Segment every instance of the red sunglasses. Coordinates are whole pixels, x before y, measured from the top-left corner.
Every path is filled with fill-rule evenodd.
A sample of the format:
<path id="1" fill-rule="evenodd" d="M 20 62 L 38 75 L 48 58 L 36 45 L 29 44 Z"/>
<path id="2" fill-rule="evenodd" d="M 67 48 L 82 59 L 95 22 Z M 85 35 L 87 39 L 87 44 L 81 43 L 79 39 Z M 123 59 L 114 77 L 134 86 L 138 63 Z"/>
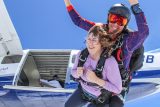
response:
<path id="1" fill-rule="evenodd" d="M 120 26 L 125 26 L 127 23 L 127 18 L 123 17 L 119 15 L 113 14 L 109 14 L 109 18 L 108 19 L 110 23 L 116 23 Z"/>

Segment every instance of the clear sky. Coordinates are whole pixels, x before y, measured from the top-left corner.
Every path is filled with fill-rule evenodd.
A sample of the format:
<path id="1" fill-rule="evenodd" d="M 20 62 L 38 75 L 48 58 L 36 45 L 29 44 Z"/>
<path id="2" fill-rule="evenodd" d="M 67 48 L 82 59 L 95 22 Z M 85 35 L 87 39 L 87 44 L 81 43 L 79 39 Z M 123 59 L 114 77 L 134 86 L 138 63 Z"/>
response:
<path id="1" fill-rule="evenodd" d="M 38 49 L 81 49 L 85 46 L 83 42 L 87 32 L 73 24 L 66 10 L 66 8 L 63 0 L 4 0 L 8 10 L 11 18 L 22 43 L 23 49 L 31 49 L 29 48 Z M 106 21 L 108 8 L 109 9 L 113 4 L 118 3 L 123 3 L 130 7 L 130 6 L 127 0 L 71 0 L 72 3 L 81 16 L 92 21 L 97 22 L 101 22 L 105 23 Z M 145 12 L 150 30 L 150 34 L 146 41 L 145 42 L 145 49 L 146 51 L 154 49 L 160 48 L 160 34 L 159 36 L 160 30 L 159 31 L 160 25 L 160 13 L 158 12 L 160 9 L 159 3 L 160 1 L 158 0 L 139 0 L 140 5 L 144 12 Z M 132 16 L 129 25 L 130 28 L 135 30 L 137 29 L 135 21 L 133 14 Z"/>

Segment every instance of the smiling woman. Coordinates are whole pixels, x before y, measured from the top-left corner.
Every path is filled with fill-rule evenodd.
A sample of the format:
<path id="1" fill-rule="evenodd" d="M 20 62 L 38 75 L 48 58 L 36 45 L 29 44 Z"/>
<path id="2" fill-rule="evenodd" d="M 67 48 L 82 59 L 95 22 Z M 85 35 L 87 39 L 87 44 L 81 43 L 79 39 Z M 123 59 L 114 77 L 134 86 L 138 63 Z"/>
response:
<path id="1" fill-rule="evenodd" d="M 75 80 L 78 80 L 79 84 L 78 88 L 67 101 L 65 104 L 65 107 L 71 107 L 71 105 L 74 105 L 74 107 L 79 107 L 84 105 L 90 101 L 89 106 L 92 107 L 108 107 L 109 100 L 112 96 L 112 92 L 116 94 L 120 93 L 122 89 L 122 81 L 120 75 L 119 69 L 118 68 L 118 64 L 114 57 L 110 55 L 111 50 L 112 51 L 110 47 L 115 43 L 111 41 L 108 36 L 109 36 L 106 31 L 107 30 L 104 30 L 106 27 L 102 25 L 94 25 L 89 31 L 86 41 L 86 46 L 89 54 L 87 55 L 85 59 L 86 59 L 84 63 L 80 61 L 83 61 L 82 57 L 84 57 L 83 54 L 84 51 L 82 51 L 78 54 L 77 55 L 71 74 Z M 102 63 L 104 64 L 102 67 L 98 68 Z M 117 79 L 115 81 L 114 77 L 115 78 Z"/>

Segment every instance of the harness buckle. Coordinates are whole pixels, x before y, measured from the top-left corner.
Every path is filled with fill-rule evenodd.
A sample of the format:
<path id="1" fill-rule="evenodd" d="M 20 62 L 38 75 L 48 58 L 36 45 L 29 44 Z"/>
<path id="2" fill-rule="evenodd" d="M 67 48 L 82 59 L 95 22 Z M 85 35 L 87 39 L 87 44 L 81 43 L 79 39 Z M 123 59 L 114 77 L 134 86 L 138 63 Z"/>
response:
<path id="1" fill-rule="evenodd" d="M 100 97 L 96 100 L 98 100 L 98 102 L 103 103 L 106 101 L 102 98 L 104 97 Z"/>
<path id="2" fill-rule="evenodd" d="M 119 61 L 118 64 L 118 65 L 123 66 L 124 65 L 123 61 Z"/>
<path id="3" fill-rule="evenodd" d="M 85 81 L 83 81 L 84 86 L 85 85 L 87 85 L 89 84 Z"/>
<path id="4" fill-rule="evenodd" d="M 80 61 L 85 62 L 87 58 L 86 57 L 84 58 L 83 59 L 81 54 L 79 57 L 79 59 Z"/>
<path id="5" fill-rule="evenodd" d="M 100 67 L 102 68 L 97 67 L 97 70 L 101 72 L 103 70 L 103 66 Z"/>

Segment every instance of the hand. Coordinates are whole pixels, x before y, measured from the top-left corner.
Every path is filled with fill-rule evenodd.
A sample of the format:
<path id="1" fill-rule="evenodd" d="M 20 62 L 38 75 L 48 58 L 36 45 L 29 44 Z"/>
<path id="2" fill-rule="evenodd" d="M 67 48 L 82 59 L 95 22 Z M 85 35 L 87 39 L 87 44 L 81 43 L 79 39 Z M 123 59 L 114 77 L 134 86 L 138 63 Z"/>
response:
<path id="1" fill-rule="evenodd" d="M 87 70 L 86 75 L 86 77 L 89 82 L 96 83 L 97 78 L 98 78 L 95 73 L 96 72 L 94 72 L 91 70 Z"/>
<path id="2" fill-rule="evenodd" d="M 132 5 L 138 4 L 138 0 L 128 0 L 131 6 Z"/>
<path id="3" fill-rule="evenodd" d="M 77 67 L 77 72 L 76 70 L 77 73 L 78 78 L 79 77 L 83 75 L 84 68 L 82 67 Z"/>
<path id="4" fill-rule="evenodd" d="M 66 7 L 70 5 L 71 5 L 71 4 L 70 0 L 64 0 Z"/>
<path id="5" fill-rule="evenodd" d="M 105 81 L 104 80 L 99 78 L 99 77 L 96 76 L 95 72 L 94 72 L 91 70 L 87 70 L 86 75 L 87 80 L 90 82 L 98 84 L 98 85 L 103 87 L 105 85 Z"/>

